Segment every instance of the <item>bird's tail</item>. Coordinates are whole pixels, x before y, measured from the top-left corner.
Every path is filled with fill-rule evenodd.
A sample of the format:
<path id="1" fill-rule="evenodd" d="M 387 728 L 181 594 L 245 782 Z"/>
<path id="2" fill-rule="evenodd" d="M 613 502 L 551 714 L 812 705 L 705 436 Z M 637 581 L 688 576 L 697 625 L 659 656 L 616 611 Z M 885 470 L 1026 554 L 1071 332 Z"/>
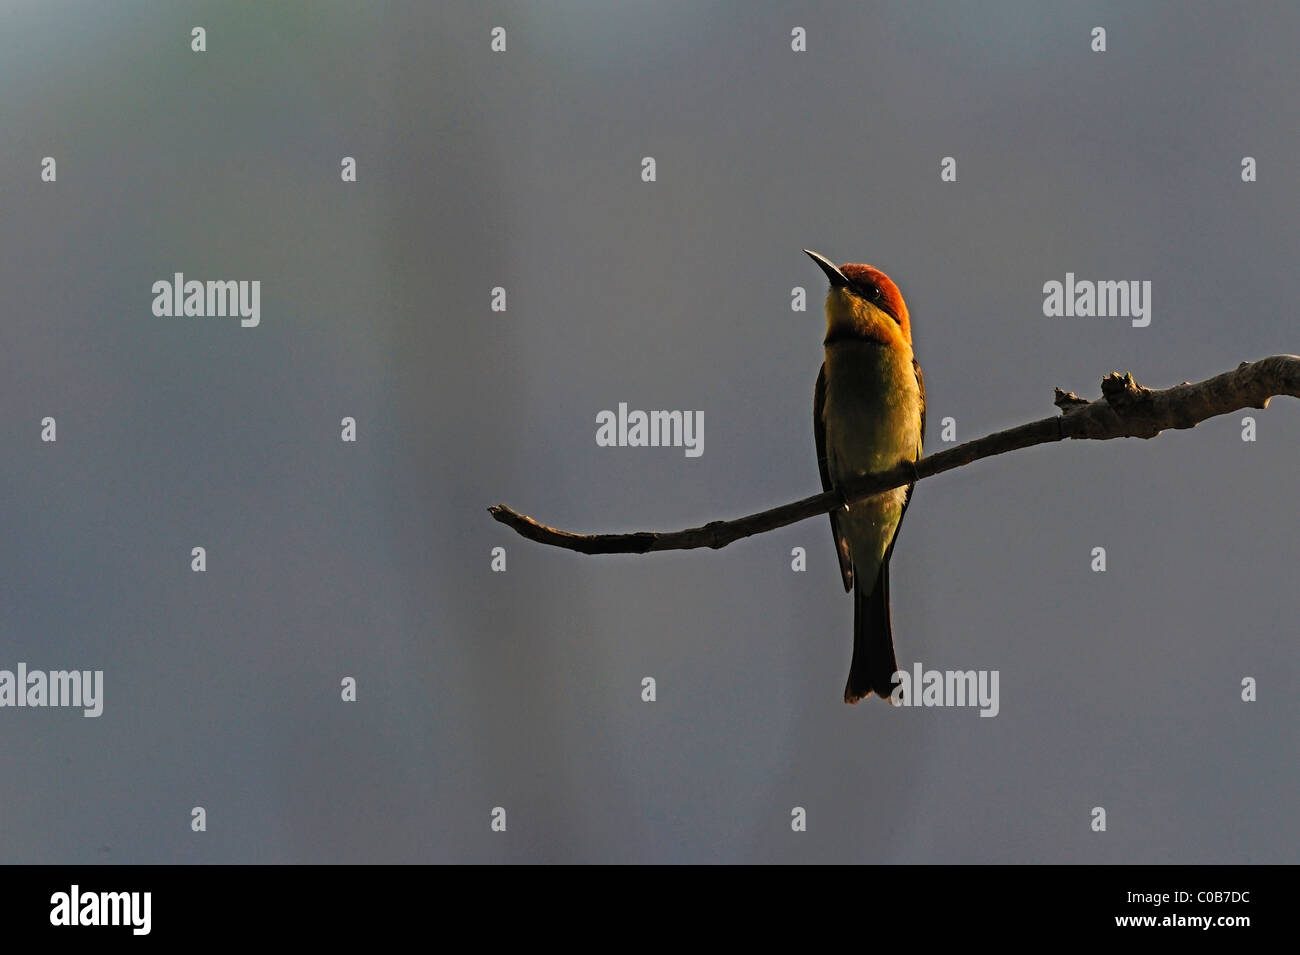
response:
<path id="1" fill-rule="evenodd" d="M 894 687 L 893 674 L 898 670 L 893 644 L 888 582 L 889 561 L 885 560 L 881 564 L 878 574 L 869 591 L 863 577 L 854 573 L 854 642 L 852 659 L 844 696 L 845 703 L 854 703 L 876 692 L 883 700 L 889 700 Z"/>

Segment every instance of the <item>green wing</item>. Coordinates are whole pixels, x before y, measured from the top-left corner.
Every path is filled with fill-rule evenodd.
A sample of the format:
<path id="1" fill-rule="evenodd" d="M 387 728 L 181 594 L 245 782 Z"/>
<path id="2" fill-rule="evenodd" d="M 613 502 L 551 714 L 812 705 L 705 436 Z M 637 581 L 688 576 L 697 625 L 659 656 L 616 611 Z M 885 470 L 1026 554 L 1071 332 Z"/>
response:
<path id="1" fill-rule="evenodd" d="M 827 491 L 832 489 L 826 453 L 824 410 L 826 394 L 826 370 L 823 362 L 816 382 L 814 396 L 814 434 L 818 464 L 823 490 Z M 851 592 L 853 585 L 853 570 L 847 540 L 838 526 L 839 509 L 830 512 L 829 517 L 845 590 Z"/>

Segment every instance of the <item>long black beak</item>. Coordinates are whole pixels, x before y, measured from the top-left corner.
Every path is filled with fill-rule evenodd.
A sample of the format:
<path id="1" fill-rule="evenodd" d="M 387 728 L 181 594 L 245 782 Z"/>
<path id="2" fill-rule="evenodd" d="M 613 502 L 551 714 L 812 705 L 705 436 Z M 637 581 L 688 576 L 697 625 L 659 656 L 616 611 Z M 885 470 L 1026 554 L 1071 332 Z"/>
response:
<path id="1" fill-rule="evenodd" d="M 835 264 L 823 256 L 808 249 L 802 250 L 821 268 L 828 278 L 831 286 L 835 288 L 842 288 L 850 285 L 850 281 Z"/>

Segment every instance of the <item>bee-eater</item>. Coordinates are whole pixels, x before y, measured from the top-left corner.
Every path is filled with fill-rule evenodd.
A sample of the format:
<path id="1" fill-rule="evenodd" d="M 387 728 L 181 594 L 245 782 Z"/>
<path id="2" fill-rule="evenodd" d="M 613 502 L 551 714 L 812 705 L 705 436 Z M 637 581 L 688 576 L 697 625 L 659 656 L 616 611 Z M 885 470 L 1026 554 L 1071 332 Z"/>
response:
<path id="1" fill-rule="evenodd" d="M 921 368 L 914 358 L 908 309 L 895 283 L 879 269 L 863 264 L 836 265 L 816 252 L 804 250 L 827 276 L 825 358 L 814 389 L 815 441 L 823 489 L 841 488 L 855 478 L 920 458 L 925 420 L 925 392 Z M 830 521 L 845 589 L 854 594 L 854 638 L 852 660 L 843 698 L 852 704 L 874 692 L 889 701 L 897 665 L 893 644 L 889 596 L 889 561 L 914 485 L 908 484 L 830 512 Z"/>

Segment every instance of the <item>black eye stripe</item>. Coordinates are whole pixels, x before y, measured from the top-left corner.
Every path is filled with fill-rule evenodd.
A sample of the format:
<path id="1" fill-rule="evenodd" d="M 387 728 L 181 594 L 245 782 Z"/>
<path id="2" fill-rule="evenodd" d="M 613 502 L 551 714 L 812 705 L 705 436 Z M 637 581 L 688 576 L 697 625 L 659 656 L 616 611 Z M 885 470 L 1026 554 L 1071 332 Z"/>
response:
<path id="1" fill-rule="evenodd" d="M 901 324 L 898 317 L 885 299 L 883 291 L 877 284 L 855 284 L 854 289 L 860 296 L 876 305 L 897 323 Z"/>

